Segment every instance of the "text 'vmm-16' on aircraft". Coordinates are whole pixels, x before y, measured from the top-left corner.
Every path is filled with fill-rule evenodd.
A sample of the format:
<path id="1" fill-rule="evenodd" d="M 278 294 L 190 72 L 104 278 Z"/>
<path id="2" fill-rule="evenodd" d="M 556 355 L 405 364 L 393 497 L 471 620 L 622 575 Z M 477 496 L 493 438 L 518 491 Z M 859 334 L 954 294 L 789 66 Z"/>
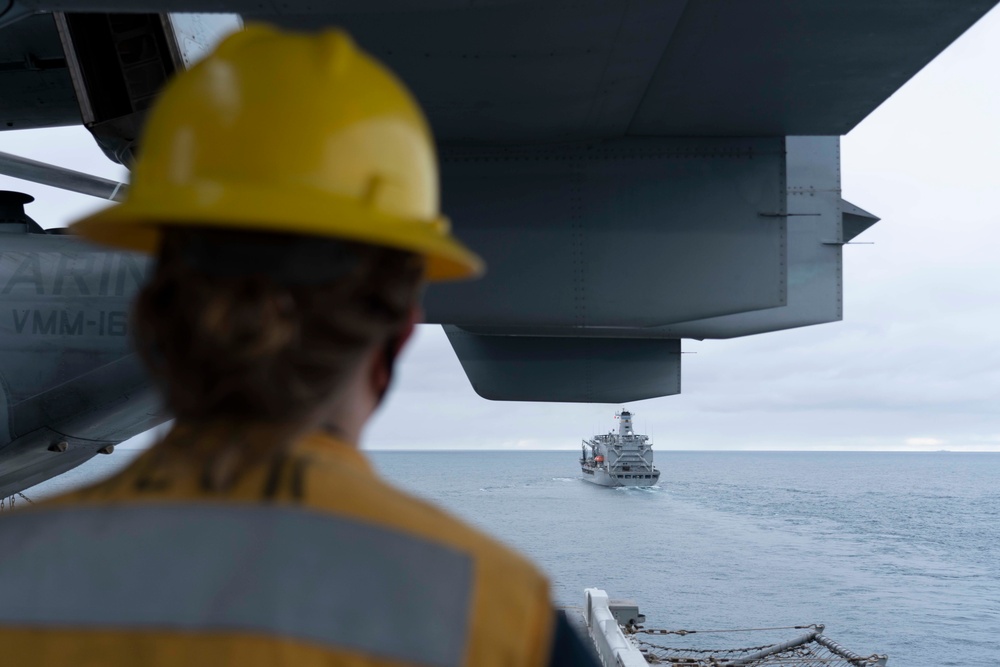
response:
<path id="1" fill-rule="evenodd" d="M 459 237 L 481 251 L 491 270 L 485 280 L 431 288 L 426 297 L 426 322 L 442 324 L 476 392 L 490 399 L 619 403 L 680 392 L 680 339 L 729 338 L 841 320 L 842 314 L 842 247 L 878 219 L 841 198 L 839 139 L 996 4 L 996 0 L 820 0 L 788 3 L 733 0 L 466 2 L 418 0 L 339 4 L 291 0 L 278 4 L 233 0 L 13 0 L 0 9 L 0 130 L 84 124 L 110 159 L 129 165 L 146 110 L 165 80 L 246 18 L 307 30 L 339 25 L 404 78 L 430 116 L 443 165 L 443 200 Z M 24 198 L 3 194 L 0 227 L 0 496 L 8 495 L 74 466 L 165 419 L 128 344 L 128 302 L 145 274 L 145 259 L 93 249 L 69 235 L 47 233 L 23 214 Z M 122 185 L 2 154 L 0 172 L 113 199 L 120 197 Z"/>

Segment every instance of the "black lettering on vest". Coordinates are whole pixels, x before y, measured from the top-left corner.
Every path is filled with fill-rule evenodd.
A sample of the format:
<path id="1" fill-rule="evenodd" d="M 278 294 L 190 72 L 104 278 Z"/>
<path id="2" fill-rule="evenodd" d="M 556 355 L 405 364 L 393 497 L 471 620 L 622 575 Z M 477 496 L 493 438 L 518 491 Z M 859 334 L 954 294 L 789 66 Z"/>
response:
<path id="1" fill-rule="evenodd" d="M 2 294 L 8 294 L 12 292 L 15 287 L 22 283 L 28 283 L 34 285 L 36 295 L 43 295 L 44 293 L 40 263 L 39 258 L 37 254 L 31 253 L 26 255 L 12 275 L 8 280 L 2 291 Z"/>

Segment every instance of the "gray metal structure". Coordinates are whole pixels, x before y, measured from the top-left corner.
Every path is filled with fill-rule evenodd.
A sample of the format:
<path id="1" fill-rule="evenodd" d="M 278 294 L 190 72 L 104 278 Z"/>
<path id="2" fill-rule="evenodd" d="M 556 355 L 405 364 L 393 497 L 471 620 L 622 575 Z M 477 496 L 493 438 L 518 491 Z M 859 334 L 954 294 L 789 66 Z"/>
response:
<path id="1" fill-rule="evenodd" d="M 0 173 L 8 176 L 112 201 L 123 201 L 127 188 L 126 184 L 69 169 L 63 168 L 7 153 L 0 152 Z"/>
<path id="2" fill-rule="evenodd" d="M 797 2 L 726 0 L 505 0 L 481 4 L 458 0 L 387 0 L 261 3 L 254 0 L 10 0 L 0 5 L 0 130 L 85 124 L 109 158 L 129 164 L 146 110 L 169 75 L 191 63 L 237 17 L 310 30 L 338 24 L 403 77 L 426 109 L 438 140 L 442 164 L 444 206 L 459 236 L 485 256 L 491 272 L 477 283 L 436 286 L 426 294 L 426 321 L 443 325 L 476 392 L 490 399 L 622 402 L 680 392 L 680 339 L 727 338 L 835 321 L 842 317 L 842 246 L 878 219 L 841 198 L 838 140 L 992 7 L 998 0 L 804 0 Z M 127 271 L 120 295 L 116 287 L 121 266 L 140 266 L 138 259 L 89 248 L 71 236 L 48 234 L 27 224 L 1 236 L 0 309 L 0 496 L 65 469 L 162 418 L 124 337 L 99 332 L 102 314 L 124 313 L 136 282 Z M 119 195 L 114 185 L 0 155 L 0 171 L 42 181 L 70 182 L 106 197 Z"/>
<path id="3" fill-rule="evenodd" d="M 0 389 L 0 498 L 70 469 L 101 452 L 110 453 L 117 443 L 155 426 L 166 418 L 130 345 L 128 335 L 130 301 L 147 273 L 149 259 L 126 253 L 106 252 L 65 234 L 47 232 L 22 212 L 31 197 L 0 191 Z"/>
<path id="4" fill-rule="evenodd" d="M 610 601 L 605 590 L 586 587 L 584 608 L 565 608 L 566 618 L 577 627 L 578 631 L 592 641 L 597 659 L 606 667 L 646 667 L 650 665 L 664 665 L 694 667 L 813 667 L 817 665 L 843 667 L 886 667 L 888 656 L 883 654 L 860 655 L 845 648 L 825 635 L 825 625 L 817 624 L 762 628 L 740 628 L 721 630 L 654 629 L 644 627 L 645 618 L 634 601 Z M 738 635 L 745 641 L 749 632 L 754 646 L 742 648 L 705 648 L 703 643 L 682 647 L 668 647 L 662 642 L 683 643 L 685 639 L 721 635 L 726 641 L 728 635 Z M 789 631 L 808 631 L 794 639 L 783 640 Z"/>

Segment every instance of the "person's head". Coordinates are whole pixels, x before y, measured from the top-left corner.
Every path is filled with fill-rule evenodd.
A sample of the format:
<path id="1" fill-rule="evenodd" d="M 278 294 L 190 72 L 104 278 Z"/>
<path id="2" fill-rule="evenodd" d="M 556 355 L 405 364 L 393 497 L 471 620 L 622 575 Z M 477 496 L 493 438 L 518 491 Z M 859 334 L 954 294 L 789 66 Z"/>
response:
<path id="1" fill-rule="evenodd" d="M 210 56 L 169 83 L 149 113 L 126 202 L 76 223 L 76 232 L 100 243 L 157 254 L 156 271 L 137 301 L 134 326 L 140 351 L 163 387 L 168 405 L 182 421 L 234 420 L 302 429 L 345 412 L 370 414 L 389 381 L 392 360 L 416 321 L 422 281 L 465 279 L 482 273 L 482 261 L 449 235 L 449 222 L 440 214 L 437 160 L 429 128 L 415 100 L 394 75 L 336 30 L 318 34 L 295 34 L 257 25 L 224 41 Z"/>
<path id="2" fill-rule="evenodd" d="M 373 245 L 276 233 L 179 228 L 166 230 L 154 274 L 137 298 L 134 309 L 134 331 L 138 349 L 162 388 L 167 405 L 178 421 L 196 423 L 219 421 L 252 425 L 269 424 L 295 432 L 318 424 L 352 437 L 376 407 L 388 386 L 396 353 L 410 335 L 417 315 L 425 261 L 414 253 Z"/>

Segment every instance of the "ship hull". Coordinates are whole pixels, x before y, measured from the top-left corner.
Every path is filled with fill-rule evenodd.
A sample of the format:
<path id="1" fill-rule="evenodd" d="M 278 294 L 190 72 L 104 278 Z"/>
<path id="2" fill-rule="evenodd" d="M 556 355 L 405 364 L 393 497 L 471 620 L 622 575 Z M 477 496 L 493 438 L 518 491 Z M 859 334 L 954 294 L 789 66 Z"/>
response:
<path id="1" fill-rule="evenodd" d="M 601 486 L 612 487 L 648 487 L 656 485 L 659 479 L 660 473 L 654 470 L 652 474 L 648 473 L 610 472 L 602 468 L 583 466 L 581 468 L 583 479 Z"/>

